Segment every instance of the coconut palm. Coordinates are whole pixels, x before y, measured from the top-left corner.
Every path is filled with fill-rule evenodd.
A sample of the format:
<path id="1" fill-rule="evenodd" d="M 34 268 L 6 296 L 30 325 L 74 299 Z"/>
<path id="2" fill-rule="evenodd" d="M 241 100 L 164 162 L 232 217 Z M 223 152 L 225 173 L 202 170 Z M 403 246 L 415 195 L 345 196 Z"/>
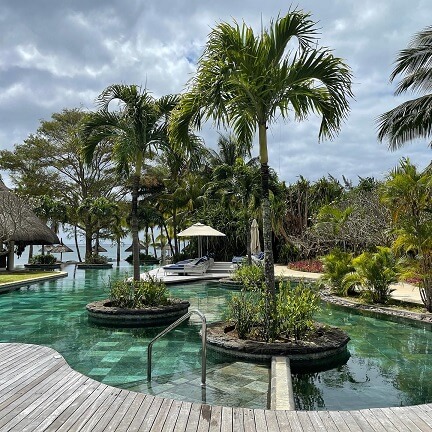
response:
<path id="1" fill-rule="evenodd" d="M 427 94 L 405 102 L 393 109 L 381 115 L 378 119 L 378 137 L 380 141 L 386 140 L 391 150 L 397 149 L 413 139 L 419 138 L 431 140 L 432 136 L 432 94 L 429 93 L 432 85 L 432 25 L 415 35 L 408 47 L 400 52 L 396 60 L 396 64 L 390 78 L 391 83 L 399 74 L 404 76 L 396 88 L 395 95 L 399 95 L 408 91 L 419 92 L 426 92 Z"/>
<path id="2" fill-rule="evenodd" d="M 152 150 L 163 142 L 167 141 L 166 127 L 169 114 L 178 102 L 178 96 L 170 95 L 156 99 L 146 90 L 134 85 L 111 85 L 105 89 L 97 99 L 99 110 L 91 115 L 84 126 L 85 145 L 83 147 L 83 155 L 87 162 L 91 162 L 93 155 L 98 144 L 106 140 L 110 140 L 114 142 L 113 152 L 112 156 L 120 173 L 128 178 L 131 171 L 131 185 L 132 205 L 130 221 L 131 227 L 133 251 L 133 279 L 138 281 L 140 277 L 139 264 L 139 249 L 138 198 L 143 164 L 146 158 L 150 157 Z M 109 111 L 109 104 L 116 99 L 120 104 L 120 109 L 116 111 Z"/>
<path id="3" fill-rule="evenodd" d="M 311 112 L 321 116 L 319 138 L 332 138 L 339 130 L 342 121 L 348 110 L 348 98 L 351 94 L 351 72 L 342 60 L 336 57 L 327 49 L 317 49 L 315 23 L 310 19 L 310 15 L 299 10 L 291 10 L 283 17 L 279 17 L 257 35 L 246 25 L 220 23 L 211 31 L 204 52 L 199 60 L 196 74 L 189 83 L 188 90 L 182 97 L 170 127 L 170 133 L 178 141 L 184 140 L 189 126 L 200 127 L 203 121 L 212 119 L 216 126 L 230 126 L 241 142 L 251 142 L 258 129 L 261 170 L 263 227 L 264 241 L 266 286 L 269 292 L 269 312 L 274 311 L 275 303 L 274 276 L 269 193 L 269 174 L 267 136 L 267 128 L 280 117 L 285 119 L 289 116 L 297 120 L 305 120 Z M 287 48 L 294 38 L 298 43 L 298 50 L 294 53 Z"/>

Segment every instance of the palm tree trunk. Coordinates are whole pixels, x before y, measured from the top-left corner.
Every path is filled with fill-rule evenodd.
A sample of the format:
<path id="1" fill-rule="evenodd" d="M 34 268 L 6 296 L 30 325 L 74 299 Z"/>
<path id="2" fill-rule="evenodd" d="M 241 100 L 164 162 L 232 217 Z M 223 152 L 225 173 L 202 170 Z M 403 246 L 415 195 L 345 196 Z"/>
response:
<path id="1" fill-rule="evenodd" d="M 78 239 L 77 227 L 78 226 L 74 225 L 74 236 L 75 246 L 77 251 L 78 261 L 81 262 L 82 262 L 82 260 L 79 248 Z"/>
<path id="2" fill-rule="evenodd" d="M 121 265 L 120 264 L 121 256 L 121 240 L 120 236 L 117 236 L 116 243 L 116 256 L 117 266 Z"/>
<path id="3" fill-rule="evenodd" d="M 140 178 L 139 174 L 134 174 L 132 181 L 132 198 L 131 221 L 132 244 L 133 264 L 133 279 L 136 281 L 140 280 L 139 255 L 139 241 L 138 206 L 138 196 L 139 190 Z"/>
<path id="4" fill-rule="evenodd" d="M 150 227 L 152 241 L 154 254 L 154 257 L 157 258 L 157 253 L 155 241 L 154 230 L 153 226 Z"/>
<path id="5" fill-rule="evenodd" d="M 271 215 L 269 195 L 269 171 L 267 145 L 267 132 L 266 123 L 259 125 L 259 141 L 261 169 L 262 199 L 263 232 L 264 250 L 264 264 L 265 284 L 267 293 L 266 298 L 266 311 L 265 315 L 268 322 L 263 324 L 267 326 L 267 339 L 274 339 L 276 331 L 276 301 L 273 252 L 272 243 L 272 236 Z"/>

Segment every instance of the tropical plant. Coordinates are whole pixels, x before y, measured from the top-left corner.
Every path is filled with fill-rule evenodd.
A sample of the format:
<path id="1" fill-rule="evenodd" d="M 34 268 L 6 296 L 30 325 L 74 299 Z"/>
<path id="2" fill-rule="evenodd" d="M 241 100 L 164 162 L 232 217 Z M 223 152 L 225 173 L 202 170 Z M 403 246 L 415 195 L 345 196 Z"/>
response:
<path id="1" fill-rule="evenodd" d="M 381 200 L 389 209 L 392 217 L 393 229 L 396 236 L 394 247 L 396 251 L 405 255 L 409 258 L 407 263 L 410 267 L 409 276 L 419 280 L 420 295 L 427 310 L 432 313 L 432 176 L 430 171 L 426 170 L 421 172 L 407 159 L 403 159 L 398 167 L 388 174 L 386 181 L 381 188 Z"/>
<path id="2" fill-rule="evenodd" d="M 169 302 L 168 296 L 169 294 L 165 284 L 161 281 L 150 278 L 147 280 L 132 281 L 122 280 L 117 280 L 110 283 L 110 300 L 113 306 L 121 308 L 129 308 L 136 309 L 154 306 L 158 306 L 167 305 Z"/>
<path id="3" fill-rule="evenodd" d="M 36 255 L 32 257 L 29 261 L 30 264 L 40 264 L 51 265 L 55 264 L 57 260 L 55 256 L 51 254 L 42 254 L 40 255 Z"/>
<path id="4" fill-rule="evenodd" d="M 232 279 L 241 283 L 245 290 L 250 291 L 258 291 L 260 290 L 265 279 L 263 266 L 257 265 L 250 265 L 244 264 L 235 269 L 231 276 Z"/>
<path id="5" fill-rule="evenodd" d="M 153 149 L 167 142 L 166 126 L 169 114 L 178 102 L 178 97 L 173 95 L 165 96 L 159 99 L 152 97 L 149 92 L 135 85 L 111 85 L 104 90 L 97 99 L 99 108 L 97 112 L 90 115 L 84 126 L 85 145 L 83 147 L 83 154 L 86 161 L 90 163 L 98 145 L 108 140 L 114 143 L 112 157 L 116 165 L 118 172 L 128 177 L 131 170 L 131 193 L 132 197 L 130 222 L 132 238 L 133 259 L 133 278 L 138 281 L 140 277 L 139 262 L 139 241 L 138 200 L 143 164 L 146 158 L 150 157 Z M 121 105 L 119 111 L 109 111 L 109 104 L 115 100 L 119 101 Z"/>
<path id="6" fill-rule="evenodd" d="M 88 264 L 107 264 L 108 262 L 108 257 L 103 255 L 97 254 L 99 253 L 94 253 L 90 252 L 85 255 L 85 263 Z"/>
<path id="7" fill-rule="evenodd" d="M 355 271 L 346 275 L 343 280 L 343 285 L 346 290 L 354 286 L 360 289 L 362 296 L 373 303 L 387 303 L 393 290 L 390 287 L 391 284 L 397 282 L 400 274 L 400 263 L 389 247 L 377 247 L 377 252 L 365 252 L 352 260 L 352 265 Z"/>
<path id="8" fill-rule="evenodd" d="M 338 295 L 346 295 L 349 287 L 344 286 L 343 281 L 346 275 L 353 272 L 354 268 L 352 263 L 353 257 L 351 253 L 345 252 L 337 248 L 332 250 L 329 254 L 325 256 L 321 259 L 323 266 L 324 273 L 321 280 L 330 286 L 330 289 Z"/>
<path id="9" fill-rule="evenodd" d="M 217 126 L 222 124 L 231 127 L 239 140 L 249 144 L 258 129 L 261 170 L 263 225 L 267 298 L 266 310 L 269 316 L 274 315 L 276 298 L 274 276 L 271 217 L 269 195 L 269 173 L 267 139 L 267 128 L 280 117 L 285 118 L 289 115 L 298 120 L 304 120 L 311 112 L 320 115 L 322 119 L 318 138 L 332 137 L 339 131 L 341 122 L 348 112 L 348 99 L 351 95 L 351 72 L 342 60 L 336 57 L 327 49 L 317 49 L 315 23 L 310 19 L 310 15 L 299 10 L 290 10 L 286 15 L 271 22 L 269 29 L 262 29 L 258 35 L 247 25 L 220 23 L 211 31 L 203 54 L 199 60 L 196 74 L 189 83 L 188 91 L 183 95 L 170 127 L 171 134 L 177 142 L 182 142 L 187 134 L 189 126 L 201 127 L 202 120 L 212 119 Z M 298 50 L 294 56 L 288 46 L 295 38 L 298 43 Z"/>
<path id="10" fill-rule="evenodd" d="M 399 75 L 403 76 L 395 91 L 395 95 L 399 95 L 408 91 L 417 92 L 429 92 L 424 95 L 405 102 L 393 109 L 381 115 L 378 119 L 378 137 L 380 141 L 387 140 L 390 150 L 395 150 L 414 139 L 419 138 L 431 140 L 432 134 L 432 117 L 431 113 L 432 97 L 430 93 L 432 82 L 432 25 L 416 34 L 407 48 L 401 51 L 396 59 L 395 66 L 390 77 L 391 82 Z"/>

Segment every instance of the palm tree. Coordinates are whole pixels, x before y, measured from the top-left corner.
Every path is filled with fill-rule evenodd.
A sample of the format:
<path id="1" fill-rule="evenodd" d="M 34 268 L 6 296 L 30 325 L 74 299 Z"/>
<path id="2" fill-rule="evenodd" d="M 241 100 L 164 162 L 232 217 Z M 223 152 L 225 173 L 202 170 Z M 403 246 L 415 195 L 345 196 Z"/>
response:
<path id="1" fill-rule="evenodd" d="M 393 247 L 404 251 L 413 258 L 410 263 L 413 269 L 413 275 L 420 279 L 420 295 L 427 310 L 432 313 L 432 190 L 432 176 L 427 170 L 421 172 L 407 159 L 403 159 L 398 167 L 389 174 L 380 191 L 382 201 L 390 210 L 395 231 L 397 237 Z"/>
<path id="2" fill-rule="evenodd" d="M 170 127 L 170 134 L 179 142 L 184 140 L 189 126 L 201 127 L 202 121 L 212 119 L 216 126 L 230 126 L 241 142 L 250 142 L 258 129 L 262 192 L 263 196 L 262 203 L 266 285 L 269 295 L 269 312 L 274 312 L 275 302 L 274 274 L 269 191 L 269 173 L 267 139 L 267 128 L 280 117 L 285 119 L 291 116 L 297 120 L 304 120 L 311 112 L 320 115 L 322 119 L 318 138 L 331 138 L 339 131 L 341 123 L 348 111 L 348 98 L 351 94 L 351 72 L 341 59 L 334 57 L 328 49 L 317 49 L 315 23 L 310 19 L 310 15 L 299 10 L 293 10 L 271 22 L 269 29 L 263 29 L 258 36 L 248 25 L 220 23 L 211 31 L 204 52 L 199 60 L 196 74 L 189 83 L 188 91 L 183 95 Z M 298 43 L 298 51 L 294 54 L 287 47 L 294 38 Z"/>
<path id="3" fill-rule="evenodd" d="M 398 149 L 409 141 L 417 138 L 432 139 L 432 95 L 430 93 L 405 102 L 393 109 L 381 115 L 378 119 L 378 137 L 380 141 L 387 140 L 391 150 Z M 395 67 L 390 77 L 391 83 L 400 73 L 403 77 L 396 89 L 395 95 L 399 95 L 410 90 L 414 92 L 421 91 L 429 93 L 432 85 L 432 25 L 415 35 L 408 47 L 400 52 L 397 58 Z"/>
<path id="4" fill-rule="evenodd" d="M 169 114 L 178 102 L 178 95 L 168 95 L 156 100 L 148 91 L 134 85 L 111 85 L 105 89 L 97 99 L 99 110 L 91 115 L 84 126 L 85 144 L 83 148 L 83 154 L 86 161 L 91 162 L 93 155 L 98 144 L 106 140 L 110 140 L 114 142 L 113 152 L 112 156 L 120 173 L 127 177 L 132 170 L 131 183 L 132 206 L 130 219 L 131 223 L 133 254 L 133 279 L 138 281 L 140 277 L 139 264 L 139 245 L 138 200 L 143 164 L 146 158 L 150 156 L 153 149 L 167 140 L 166 128 Z M 119 111 L 109 111 L 109 104 L 116 99 L 121 103 Z"/>

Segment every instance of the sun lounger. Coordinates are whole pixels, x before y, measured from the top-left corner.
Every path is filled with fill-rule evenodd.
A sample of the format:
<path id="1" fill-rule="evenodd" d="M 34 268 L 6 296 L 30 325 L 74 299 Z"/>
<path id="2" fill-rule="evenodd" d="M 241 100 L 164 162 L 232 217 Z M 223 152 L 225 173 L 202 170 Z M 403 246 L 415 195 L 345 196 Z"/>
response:
<path id="1" fill-rule="evenodd" d="M 214 261 L 213 258 L 209 258 L 206 256 L 192 260 L 188 260 L 187 262 L 178 262 L 178 263 L 165 266 L 163 268 L 166 273 L 172 273 L 181 275 L 196 274 L 204 274 L 212 265 Z"/>

